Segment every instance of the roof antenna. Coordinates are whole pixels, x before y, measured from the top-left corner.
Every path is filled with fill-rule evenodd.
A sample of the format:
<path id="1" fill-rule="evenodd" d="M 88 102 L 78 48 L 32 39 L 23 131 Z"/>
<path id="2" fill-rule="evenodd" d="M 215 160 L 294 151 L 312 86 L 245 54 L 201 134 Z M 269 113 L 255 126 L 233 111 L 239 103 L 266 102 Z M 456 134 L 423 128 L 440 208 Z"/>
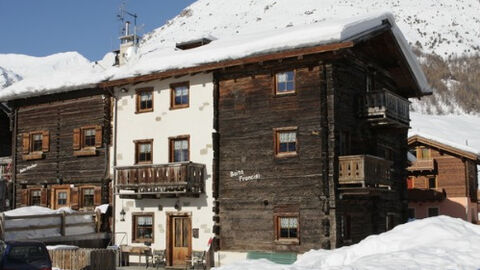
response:
<path id="1" fill-rule="evenodd" d="M 125 21 L 125 17 L 128 16 L 132 17 L 134 21 L 134 25 L 133 29 L 134 33 L 133 32 L 134 40 L 134 44 L 138 43 L 137 36 L 137 17 L 138 17 L 136 13 L 132 13 L 126 10 L 126 3 L 127 2 L 123 1 L 119 8 L 119 11 L 117 15 L 117 19 L 122 23 L 122 33 L 120 33 L 124 36 L 127 36 L 131 34 L 127 32 L 129 31 L 128 26 L 125 26 L 129 24 L 128 20 L 126 25 Z"/>

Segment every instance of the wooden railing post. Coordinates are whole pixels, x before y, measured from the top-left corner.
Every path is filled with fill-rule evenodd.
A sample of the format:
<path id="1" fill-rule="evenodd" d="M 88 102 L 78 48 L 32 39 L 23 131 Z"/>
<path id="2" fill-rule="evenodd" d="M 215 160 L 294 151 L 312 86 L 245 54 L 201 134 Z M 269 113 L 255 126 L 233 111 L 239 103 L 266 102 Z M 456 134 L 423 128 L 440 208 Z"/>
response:
<path id="1" fill-rule="evenodd" d="M 65 212 L 62 212 L 60 216 L 61 218 L 61 228 L 60 232 L 62 236 L 65 236 L 66 230 L 65 231 L 66 225 L 66 219 Z"/>

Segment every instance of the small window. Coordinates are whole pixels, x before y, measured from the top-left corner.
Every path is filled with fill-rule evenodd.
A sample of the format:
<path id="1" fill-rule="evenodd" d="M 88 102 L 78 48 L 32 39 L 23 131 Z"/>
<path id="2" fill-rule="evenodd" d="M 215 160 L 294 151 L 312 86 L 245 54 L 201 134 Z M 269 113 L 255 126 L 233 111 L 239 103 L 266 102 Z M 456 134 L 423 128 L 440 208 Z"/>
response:
<path id="1" fill-rule="evenodd" d="M 149 112 L 153 111 L 153 89 L 151 88 L 147 88 L 145 89 L 141 89 L 137 90 L 136 98 L 137 100 L 137 104 L 136 108 L 137 108 L 136 112 L 138 113 Z"/>
<path id="2" fill-rule="evenodd" d="M 275 141 L 276 150 L 275 148 L 276 156 L 283 156 L 296 155 L 297 153 L 297 133 L 296 128 L 288 128 L 286 129 L 277 129 L 275 132 L 275 137 L 276 143 Z"/>
<path id="3" fill-rule="evenodd" d="M 89 128 L 87 129 L 83 129 L 83 145 L 86 147 L 91 147 L 95 146 L 95 142 L 96 136 L 95 128 Z"/>
<path id="4" fill-rule="evenodd" d="M 415 209 L 413 208 L 408 208 L 408 220 L 414 220 L 415 218 Z"/>
<path id="5" fill-rule="evenodd" d="M 428 180 L 428 187 L 429 189 L 433 189 L 437 188 L 437 182 L 435 177 L 429 177 Z"/>
<path id="6" fill-rule="evenodd" d="M 58 191 L 57 194 L 57 205 L 61 206 L 63 205 L 67 205 L 67 201 L 68 193 L 65 191 Z"/>
<path id="7" fill-rule="evenodd" d="M 37 205 L 37 206 L 41 205 L 41 190 L 37 189 L 32 189 L 34 190 L 30 190 L 30 205 Z"/>
<path id="8" fill-rule="evenodd" d="M 85 207 L 93 207 L 94 205 L 94 188 L 84 188 L 82 191 L 82 206 Z"/>
<path id="9" fill-rule="evenodd" d="M 288 216 L 277 216 L 277 221 L 276 219 L 277 227 L 277 239 L 281 240 L 284 239 L 289 240 L 294 239 L 298 239 L 298 217 Z"/>
<path id="10" fill-rule="evenodd" d="M 287 71 L 285 72 L 277 73 L 275 77 L 276 78 L 275 83 L 275 90 L 276 94 L 280 94 L 295 93 L 295 72 L 293 71 Z"/>
<path id="11" fill-rule="evenodd" d="M 183 83 L 179 83 L 173 84 L 171 86 L 171 107 L 172 109 L 189 107 L 189 83 L 187 82 L 181 82 Z"/>
<path id="12" fill-rule="evenodd" d="M 180 137 L 172 138 L 170 140 L 170 162 L 180 162 L 189 161 L 189 137 L 187 136 L 182 136 L 184 137 Z"/>
<path id="13" fill-rule="evenodd" d="M 134 225 L 133 240 L 135 242 L 143 242 L 148 241 L 153 242 L 153 214 L 141 214 L 143 215 L 138 214 L 140 215 L 134 215 L 133 218 L 133 227 Z"/>
<path id="14" fill-rule="evenodd" d="M 429 148 L 422 147 L 418 147 L 420 148 L 417 148 L 417 159 L 421 159 L 425 160 L 427 159 L 431 159 L 431 152 Z"/>
<path id="15" fill-rule="evenodd" d="M 35 133 L 31 135 L 32 143 L 32 147 L 31 151 L 34 152 L 40 152 L 42 151 L 43 137 L 42 133 Z"/>
<path id="16" fill-rule="evenodd" d="M 153 146 L 153 140 L 147 140 L 143 141 L 139 141 L 135 142 L 136 146 L 136 162 L 137 164 L 146 163 L 152 163 L 153 155 L 152 144 Z"/>
<path id="17" fill-rule="evenodd" d="M 439 209 L 437 208 L 428 208 L 428 217 L 432 217 L 440 215 L 439 214 Z"/>

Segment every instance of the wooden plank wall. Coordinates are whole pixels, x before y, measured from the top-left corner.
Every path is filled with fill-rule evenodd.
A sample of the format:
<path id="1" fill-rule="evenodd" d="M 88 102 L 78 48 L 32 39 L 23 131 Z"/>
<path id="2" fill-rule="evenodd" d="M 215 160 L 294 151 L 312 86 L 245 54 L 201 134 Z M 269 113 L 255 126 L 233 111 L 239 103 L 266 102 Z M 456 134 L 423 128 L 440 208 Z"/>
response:
<path id="1" fill-rule="evenodd" d="M 94 249 L 78 249 L 74 250 L 62 249 L 56 250 L 49 250 L 49 254 L 51 258 L 52 262 L 52 266 L 60 269 L 81 270 L 87 269 L 94 270 L 115 270 L 116 254 L 114 250 Z"/>
<path id="2" fill-rule="evenodd" d="M 323 211 L 326 199 L 325 188 L 322 178 L 322 140 L 320 135 L 320 112 L 324 104 L 320 97 L 322 71 L 317 61 L 310 59 L 296 61 L 249 67 L 219 74 L 218 124 L 219 128 L 219 171 L 220 243 L 221 250 L 237 250 L 304 251 L 324 245 L 329 246 L 329 228 L 325 231 L 322 226 L 328 218 Z M 282 245 L 274 240 L 274 213 L 283 207 L 292 208 L 299 212 L 300 240 L 298 245 Z M 275 158 L 274 153 L 273 128 L 297 126 L 298 156 L 289 158 Z M 275 71 L 292 69 L 296 69 L 296 94 L 287 96 L 275 96 L 273 91 Z M 242 170 L 245 176 L 260 174 L 259 180 L 241 182 L 230 173 Z"/>
<path id="3" fill-rule="evenodd" d="M 12 135 L 10 131 L 10 122 L 8 117 L 4 112 L 0 110 L 0 157 L 9 156 L 11 155 L 11 147 Z"/>
<path id="4" fill-rule="evenodd" d="M 64 99 L 25 106 L 19 106 L 18 117 L 18 129 L 16 141 L 17 164 L 16 168 L 17 198 L 17 206 L 19 202 L 21 189 L 27 185 L 46 185 L 57 184 L 57 179 L 61 179 L 63 184 L 83 184 L 100 185 L 106 177 L 106 170 L 108 165 L 106 144 L 109 144 L 110 134 L 110 99 L 102 95 L 98 95 L 71 98 L 65 97 Z M 98 125 L 103 126 L 103 146 L 97 149 L 97 156 L 77 157 L 73 155 L 73 129 L 88 125 Z M 32 160 L 23 160 L 22 133 L 48 129 L 50 136 L 49 152 L 44 153 L 44 159 Z M 107 198 L 109 193 L 105 190 L 101 193 Z"/>

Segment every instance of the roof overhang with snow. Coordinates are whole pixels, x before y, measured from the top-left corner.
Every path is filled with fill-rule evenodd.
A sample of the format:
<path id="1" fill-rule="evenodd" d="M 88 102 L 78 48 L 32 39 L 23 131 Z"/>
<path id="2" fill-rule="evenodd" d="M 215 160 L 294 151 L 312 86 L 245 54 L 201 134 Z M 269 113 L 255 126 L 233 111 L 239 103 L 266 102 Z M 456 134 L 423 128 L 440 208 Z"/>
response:
<path id="1" fill-rule="evenodd" d="M 480 165 L 480 153 L 471 148 L 467 146 L 462 146 L 448 141 L 435 138 L 428 136 L 414 135 L 408 138 L 408 145 L 410 146 L 425 145 L 448 153 L 457 156 L 469 159 Z"/>

